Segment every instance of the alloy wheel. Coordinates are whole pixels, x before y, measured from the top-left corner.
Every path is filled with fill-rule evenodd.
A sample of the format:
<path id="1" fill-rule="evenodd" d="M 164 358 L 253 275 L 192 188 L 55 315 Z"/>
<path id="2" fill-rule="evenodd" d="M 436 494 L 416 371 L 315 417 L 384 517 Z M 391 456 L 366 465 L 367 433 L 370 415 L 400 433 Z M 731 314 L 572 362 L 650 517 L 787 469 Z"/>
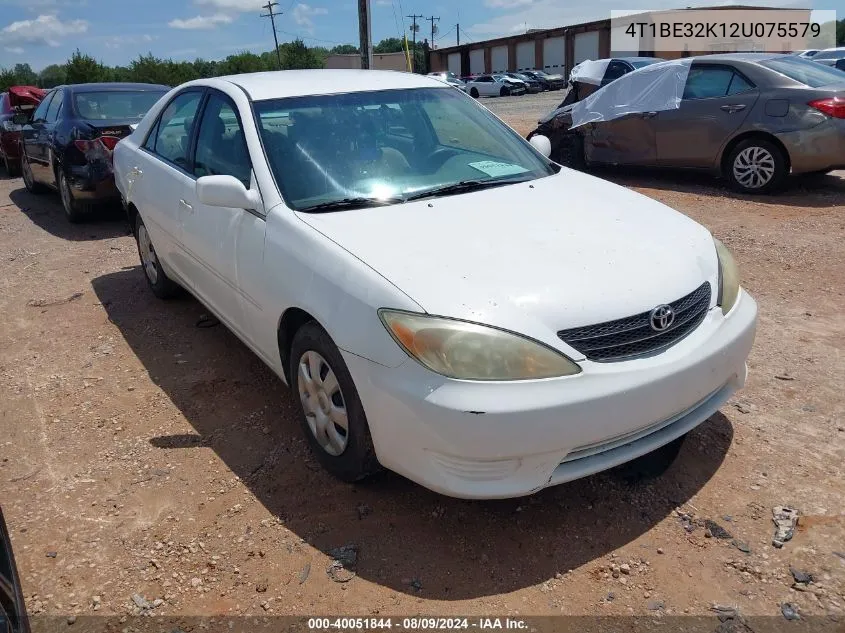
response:
<path id="1" fill-rule="evenodd" d="M 155 284 L 158 279 L 157 257 L 151 241 L 145 226 L 142 224 L 138 230 L 138 240 L 140 257 L 146 275 L 151 284 Z"/>
<path id="2" fill-rule="evenodd" d="M 33 177 L 31 172 L 31 168 L 26 158 L 22 156 L 21 160 L 22 174 L 27 189 L 32 189 L 34 182 Z"/>
<path id="3" fill-rule="evenodd" d="M 733 174 L 737 182 L 744 187 L 750 189 L 758 189 L 768 184 L 774 176 L 776 167 L 774 157 L 766 148 L 758 146 L 750 146 L 741 151 L 736 157 L 733 166 Z"/>
<path id="4" fill-rule="evenodd" d="M 63 206 L 66 212 L 70 216 L 73 212 L 73 200 L 67 179 L 60 171 L 59 178 L 59 185 L 60 194 Z"/>
<path id="5" fill-rule="evenodd" d="M 349 436 L 349 427 L 346 406 L 337 377 L 325 358 L 315 351 L 310 350 L 301 355 L 298 365 L 298 390 L 308 426 L 318 443 L 325 452 L 333 456 L 340 456 L 347 447 Z"/>

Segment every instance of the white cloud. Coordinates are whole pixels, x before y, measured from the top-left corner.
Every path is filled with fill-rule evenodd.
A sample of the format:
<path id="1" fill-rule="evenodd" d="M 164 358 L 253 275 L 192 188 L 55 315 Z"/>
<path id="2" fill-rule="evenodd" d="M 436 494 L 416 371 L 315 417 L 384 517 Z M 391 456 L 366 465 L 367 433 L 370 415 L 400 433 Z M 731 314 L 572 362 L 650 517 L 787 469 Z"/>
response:
<path id="1" fill-rule="evenodd" d="M 168 26 L 175 29 L 192 30 L 196 30 L 213 29 L 222 24 L 229 24 L 234 20 L 231 16 L 221 13 L 207 16 L 197 16 L 187 19 L 175 19 L 168 22 Z"/>
<path id="2" fill-rule="evenodd" d="M 224 10 L 239 11 L 243 12 L 250 11 L 259 11 L 266 2 L 266 0 L 195 0 L 195 4 L 212 6 Z"/>
<path id="3" fill-rule="evenodd" d="M 40 15 L 36 18 L 31 20 L 23 20 L 14 22 L 0 30 L 0 44 L 14 47 L 21 44 L 44 45 L 55 47 L 59 46 L 61 39 L 67 36 L 85 33 L 88 28 L 88 22 L 80 19 L 63 22 L 55 15 Z"/>
<path id="4" fill-rule="evenodd" d="M 111 49 L 119 49 L 128 45 L 137 47 L 140 44 L 152 41 L 158 37 L 147 34 L 142 34 L 144 35 L 112 36 L 104 37 L 103 42 L 105 47 Z"/>
<path id="5" fill-rule="evenodd" d="M 309 32 L 313 32 L 313 17 L 320 15 L 324 15 L 328 14 L 327 9 L 320 7 L 313 7 L 307 4 L 301 3 L 293 7 L 292 16 L 295 22 Z"/>
<path id="6" fill-rule="evenodd" d="M 379 6 L 391 6 L 393 2 L 393 0 L 376 0 L 375 4 Z"/>
<path id="7" fill-rule="evenodd" d="M 22 47 L 12 46 L 7 46 L 3 49 L 10 53 L 20 55 L 24 53 L 24 49 Z"/>
<path id="8" fill-rule="evenodd" d="M 509 9 L 532 4 L 533 0 L 485 0 L 484 4 L 489 8 L 498 9 Z"/>
<path id="9" fill-rule="evenodd" d="M 314 25 L 312 18 L 315 16 L 328 14 L 327 9 L 319 7 L 312 7 L 308 4 L 300 3 L 293 8 L 292 15 L 295 22 L 305 30 L 312 34 Z"/>

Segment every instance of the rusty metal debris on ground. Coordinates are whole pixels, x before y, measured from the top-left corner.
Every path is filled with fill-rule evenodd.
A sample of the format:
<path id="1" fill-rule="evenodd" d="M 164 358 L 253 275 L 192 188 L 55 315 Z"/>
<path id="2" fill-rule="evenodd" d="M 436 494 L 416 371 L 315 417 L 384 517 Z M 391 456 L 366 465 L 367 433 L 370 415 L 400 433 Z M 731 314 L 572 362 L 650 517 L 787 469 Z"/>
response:
<path id="1" fill-rule="evenodd" d="M 775 524 L 776 528 L 772 543 L 775 548 L 782 548 L 785 542 L 789 541 L 793 537 L 799 514 L 798 510 L 784 506 L 776 506 L 772 509 L 773 521 Z"/>

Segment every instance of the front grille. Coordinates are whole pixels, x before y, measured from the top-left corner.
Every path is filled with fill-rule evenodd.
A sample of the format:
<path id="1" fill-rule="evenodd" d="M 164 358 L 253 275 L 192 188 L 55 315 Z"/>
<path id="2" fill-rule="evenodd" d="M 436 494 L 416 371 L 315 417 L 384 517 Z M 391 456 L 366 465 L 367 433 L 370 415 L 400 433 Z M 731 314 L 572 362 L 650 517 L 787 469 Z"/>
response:
<path id="1" fill-rule="evenodd" d="M 559 337 L 590 360 L 600 362 L 608 362 L 624 360 L 656 352 L 675 344 L 691 332 L 700 324 L 707 312 L 711 296 L 710 282 L 706 282 L 693 292 L 669 304 L 675 312 L 675 320 L 668 330 L 657 332 L 651 327 L 651 310 L 634 316 L 594 325 L 559 331 Z"/>

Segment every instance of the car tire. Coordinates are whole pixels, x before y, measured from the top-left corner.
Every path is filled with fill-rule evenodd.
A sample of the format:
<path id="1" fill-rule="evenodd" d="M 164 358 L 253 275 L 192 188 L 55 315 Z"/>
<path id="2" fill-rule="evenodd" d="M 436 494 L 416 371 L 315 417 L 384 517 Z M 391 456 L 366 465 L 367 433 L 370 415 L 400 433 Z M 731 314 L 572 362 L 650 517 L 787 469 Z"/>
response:
<path id="1" fill-rule="evenodd" d="M 294 334 L 290 354 L 290 383 L 297 397 L 302 428 L 312 452 L 323 468 L 336 478 L 349 483 L 359 481 L 382 469 L 376 456 L 365 413 L 349 371 L 338 349 L 326 331 L 312 320 L 303 326 Z"/>
<path id="2" fill-rule="evenodd" d="M 63 208 L 67 219 L 72 223 L 78 223 L 83 221 L 90 208 L 87 205 L 75 199 L 63 169 L 60 167 L 56 169 L 57 179 L 57 183 Z"/>
<path id="3" fill-rule="evenodd" d="M 180 295 L 183 289 L 169 278 L 162 268 L 148 232 L 139 213 L 136 217 L 135 236 L 142 268 L 146 279 L 151 290 L 156 297 L 164 300 L 171 299 Z"/>
<path id="4" fill-rule="evenodd" d="M 671 467 L 680 453 L 687 435 L 682 436 L 665 445 L 658 448 L 619 467 L 619 472 L 626 480 L 633 481 L 648 480 L 660 477 Z"/>
<path id="5" fill-rule="evenodd" d="M 724 176 L 732 188 L 739 192 L 750 194 L 764 194 L 774 192 L 783 186 L 788 175 L 788 165 L 787 158 L 781 148 L 766 139 L 758 138 L 752 138 L 741 141 L 733 149 L 725 162 Z"/>
<path id="6" fill-rule="evenodd" d="M 500 90 L 500 97 L 510 96 L 510 91 L 507 87 L 503 86 Z"/>
<path id="7" fill-rule="evenodd" d="M 44 193 L 47 189 L 42 184 L 35 181 L 32 172 L 31 167 L 26 157 L 22 152 L 21 157 L 21 170 L 24 183 L 26 189 L 29 192 L 36 195 Z"/>
<path id="8" fill-rule="evenodd" d="M 4 168 L 8 176 L 12 178 L 19 176 L 19 166 L 10 161 L 7 155 L 4 152 L 3 157 L 2 155 Z"/>
<path id="9" fill-rule="evenodd" d="M 479 96 L 479 91 L 475 88 L 474 87 L 470 89 L 470 96 L 473 98 L 478 99 L 480 95 Z"/>

